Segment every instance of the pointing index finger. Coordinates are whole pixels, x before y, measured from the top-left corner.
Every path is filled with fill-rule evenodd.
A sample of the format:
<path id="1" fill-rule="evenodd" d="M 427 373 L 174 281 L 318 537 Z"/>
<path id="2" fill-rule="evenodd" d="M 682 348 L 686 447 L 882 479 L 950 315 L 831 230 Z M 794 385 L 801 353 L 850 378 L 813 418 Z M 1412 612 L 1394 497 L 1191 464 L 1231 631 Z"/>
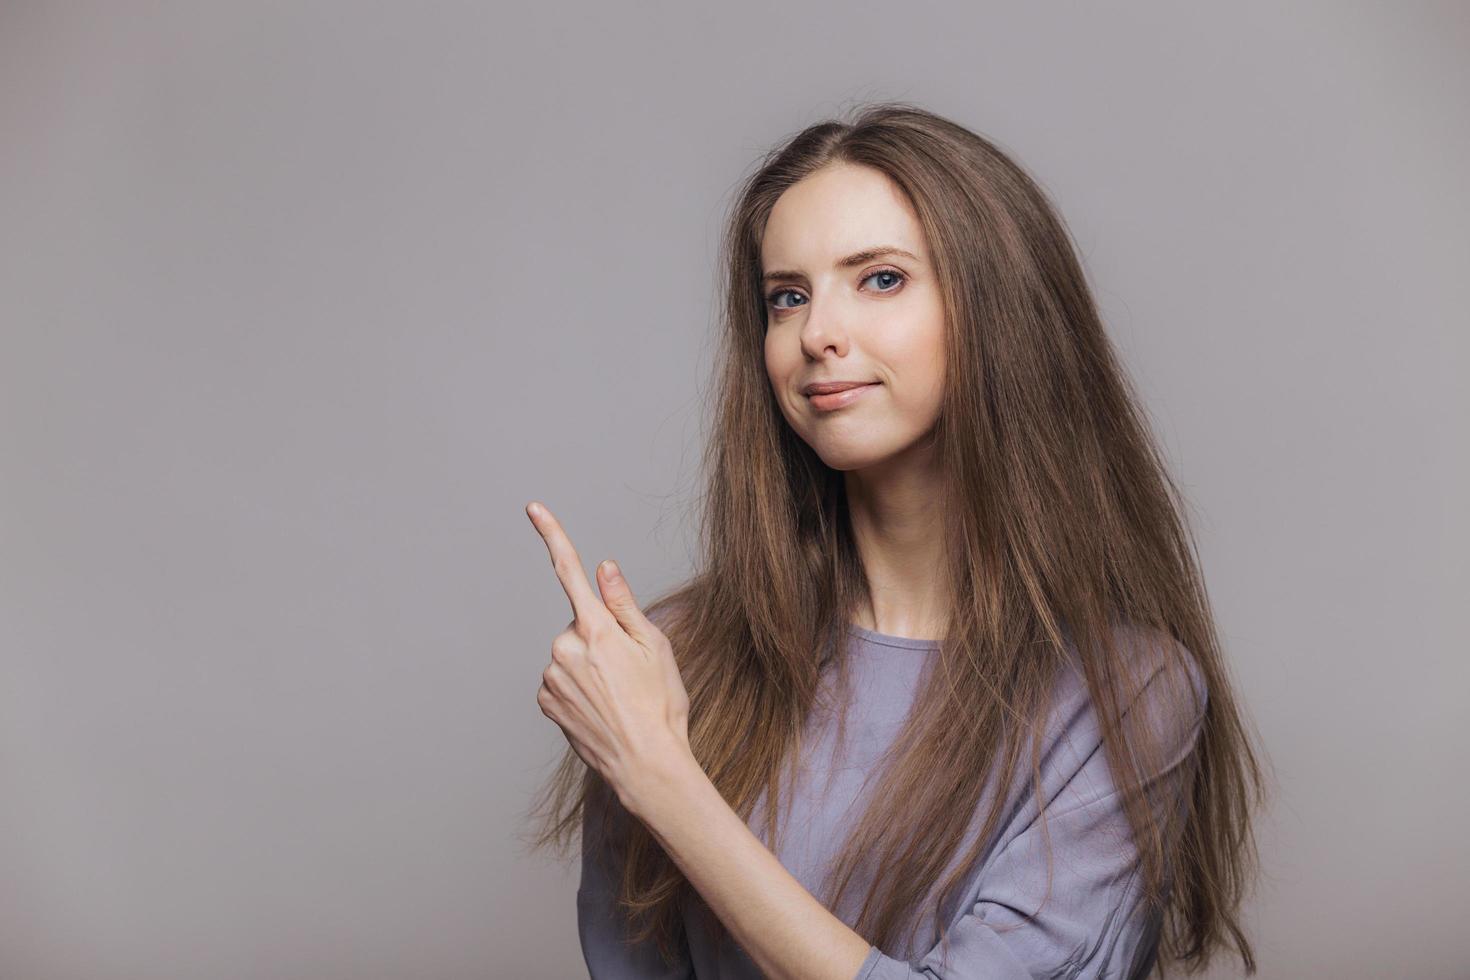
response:
<path id="1" fill-rule="evenodd" d="M 587 578 L 579 555 L 559 522 L 543 504 L 532 501 L 525 510 L 547 547 L 554 570 L 571 604 L 575 618 L 583 623 L 590 623 L 609 613 Z"/>

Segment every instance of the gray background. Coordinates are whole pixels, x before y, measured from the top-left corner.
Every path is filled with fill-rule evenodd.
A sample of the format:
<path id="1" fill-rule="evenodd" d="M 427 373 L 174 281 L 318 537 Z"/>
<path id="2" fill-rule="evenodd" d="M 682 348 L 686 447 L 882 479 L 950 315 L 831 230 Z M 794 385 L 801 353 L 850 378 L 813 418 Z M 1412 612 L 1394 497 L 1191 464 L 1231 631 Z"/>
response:
<path id="1" fill-rule="evenodd" d="M 0 29 L 0 974 L 7 978 L 558 977 L 583 975 L 573 907 L 576 869 L 522 852 L 520 816 L 565 741 L 533 700 L 553 637 L 571 615 L 523 504 L 541 498 L 564 520 L 587 565 L 615 555 L 641 595 L 669 586 L 687 570 L 714 312 L 715 244 L 732 189 L 766 147 L 803 125 L 869 98 L 915 100 L 997 139 L 1045 184 L 1073 229 L 1104 313 L 1189 498 L 1205 572 L 1243 697 L 1275 766 L 1276 803 L 1260 825 L 1267 874 L 1247 913 L 1265 978 L 1470 976 L 1466 686 L 1466 351 L 1470 18 L 1453 4 L 994 5 L 588 5 L 515 11 L 482 4 L 4 4 Z"/>

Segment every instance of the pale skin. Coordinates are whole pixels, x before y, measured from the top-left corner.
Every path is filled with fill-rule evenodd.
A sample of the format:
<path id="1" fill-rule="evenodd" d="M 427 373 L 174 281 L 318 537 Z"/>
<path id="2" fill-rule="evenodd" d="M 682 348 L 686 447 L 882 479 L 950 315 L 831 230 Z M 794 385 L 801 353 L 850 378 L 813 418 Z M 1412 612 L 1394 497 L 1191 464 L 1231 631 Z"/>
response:
<path id="1" fill-rule="evenodd" d="M 921 227 L 902 193 L 881 172 L 843 163 L 823 169 L 787 189 L 772 210 L 762 243 L 762 269 L 785 274 L 762 284 L 768 298 L 765 364 L 775 397 L 788 423 L 831 467 L 843 471 L 858 551 L 871 584 L 871 603 L 858 611 L 857 625 L 900 636 L 931 637 L 943 633 L 944 585 L 935 570 L 943 567 L 935 461 L 927 439 L 938 413 L 944 378 L 942 305 Z M 629 813 L 641 820 L 765 976 L 778 980 L 852 980 L 871 944 L 820 903 L 780 862 L 722 797 L 693 755 L 688 738 L 688 698 L 667 639 L 643 614 L 627 581 L 610 560 L 597 566 L 595 592 L 569 536 L 544 504 L 531 502 L 526 512 L 545 543 L 557 577 L 572 605 L 573 621 L 556 637 L 536 700 L 584 761 L 605 779 Z M 850 405 L 823 412 L 801 390 L 809 382 L 834 380 L 879 382 Z M 892 246 L 909 253 L 869 256 L 844 265 L 843 260 L 877 246 Z"/>

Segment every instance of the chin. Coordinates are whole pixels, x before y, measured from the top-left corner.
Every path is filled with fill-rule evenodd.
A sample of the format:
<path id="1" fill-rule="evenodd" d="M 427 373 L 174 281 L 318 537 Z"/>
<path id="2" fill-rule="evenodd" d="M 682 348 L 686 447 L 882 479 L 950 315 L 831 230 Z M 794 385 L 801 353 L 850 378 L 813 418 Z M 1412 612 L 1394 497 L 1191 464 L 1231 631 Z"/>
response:
<path id="1" fill-rule="evenodd" d="M 827 444 L 812 447 L 825 465 L 840 471 L 860 470 L 882 462 L 894 455 L 889 451 L 868 445 L 853 445 L 833 444 L 830 440 Z"/>
<path id="2" fill-rule="evenodd" d="M 909 432 L 889 433 L 886 439 L 876 426 L 858 427 L 848 432 L 824 432 L 816 440 L 802 436 L 824 464 L 833 469 L 843 472 L 866 469 L 896 460 L 925 443 L 930 433 L 918 435 Z"/>

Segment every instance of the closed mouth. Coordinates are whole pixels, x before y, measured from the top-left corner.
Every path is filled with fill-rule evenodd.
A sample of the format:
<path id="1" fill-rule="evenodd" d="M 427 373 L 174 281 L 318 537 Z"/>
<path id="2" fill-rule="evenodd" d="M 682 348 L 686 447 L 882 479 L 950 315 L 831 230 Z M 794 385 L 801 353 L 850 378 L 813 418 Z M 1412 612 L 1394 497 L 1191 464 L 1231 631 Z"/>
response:
<path id="1" fill-rule="evenodd" d="M 815 410 L 823 413 L 837 411 L 862 401 L 870 389 L 879 386 L 879 381 L 862 383 L 846 384 L 837 390 L 827 391 L 813 391 L 805 397 Z"/>
<path id="2" fill-rule="evenodd" d="M 803 394 L 809 397 L 815 395 L 831 394 L 857 387 L 863 387 L 878 383 L 874 381 L 863 382 L 857 381 L 842 381 L 838 382 L 827 382 L 810 384 L 803 389 Z"/>

